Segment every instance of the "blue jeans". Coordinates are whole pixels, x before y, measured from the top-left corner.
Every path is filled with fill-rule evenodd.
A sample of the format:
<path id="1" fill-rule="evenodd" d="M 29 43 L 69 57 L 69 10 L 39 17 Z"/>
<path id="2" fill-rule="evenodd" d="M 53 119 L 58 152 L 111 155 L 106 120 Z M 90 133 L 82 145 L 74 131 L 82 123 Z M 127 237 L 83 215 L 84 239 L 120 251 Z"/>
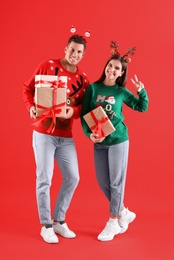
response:
<path id="1" fill-rule="evenodd" d="M 114 216 L 119 216 L 120 212 L 124 205 L 123 206 L 124 193 L 126 177 L 127 165 L 128 160 L 129 140 L 121 143 L 109 146 L 100 144 L 94 144 L 94 156 L 96 172 L 97 180 L 100 187 L 109 201 L 110 203 L 110 213 Z"/>
<path id="2" fill-rule="evenodd" d="M 52 222 L 51 216 L 50 195 L 50 189 L 52 182 L 53 173 L 54 165 L 54 157 L 58 164 L 61 171 L 63 180 L 57 197 L 56 204 L 53 215 L 53 219 L 59 221 L 65 220 L 66 212 L 70 204 L 72 197 L 77 186 L 79 181 L 79 173 L 77 156 L 75 147 L 74 142 L 72 138 L 66 138 L 48 135 L 33 131 L 33 146 L 36 164 L 36 193 L 38 209 L 40 221 L 41 224 L 51 224 Z"/>

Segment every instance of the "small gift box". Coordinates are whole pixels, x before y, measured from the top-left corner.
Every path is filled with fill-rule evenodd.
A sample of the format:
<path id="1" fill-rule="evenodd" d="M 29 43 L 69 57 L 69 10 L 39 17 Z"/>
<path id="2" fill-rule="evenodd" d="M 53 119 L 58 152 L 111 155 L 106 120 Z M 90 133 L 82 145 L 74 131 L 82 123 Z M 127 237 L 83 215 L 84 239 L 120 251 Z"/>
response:
<path id="1" fill-rule="evenodd" d="M 53 83 L 54 84 L 56 85 L 59 81 L 59 85 L 60 85 L 60 81 L 65 88 L 67 85 L 67 76 L 58 76 L 60 77 L 53 75 L 35 75 L 35 87 L 52 87 Z"/>
<path id="2" fill-rule="evenodd" d="M 67 77 L 61 76 L 60 77 L 52 75 L 36 75 L 35 78 L 35 96 L 34 98 L 36 106 L 36 116 L 39 117 L 42 115 L 48 116 L 49 117 L 53 117 L 53 113 L 55 118 L 56 117 L 61 117 L 66 115 L 66 91 Z"/>
<path id="3" fill-rule="evenodd" d="M 84 118 L 84 119 L 88 125 L 92 132 L 99 135 L 99 139 L 101 137 L 105 137 L 107 136 L 116 130 L 109 119 L 104 110 L 101 106 L 99 106 L 82 117 Z"/>

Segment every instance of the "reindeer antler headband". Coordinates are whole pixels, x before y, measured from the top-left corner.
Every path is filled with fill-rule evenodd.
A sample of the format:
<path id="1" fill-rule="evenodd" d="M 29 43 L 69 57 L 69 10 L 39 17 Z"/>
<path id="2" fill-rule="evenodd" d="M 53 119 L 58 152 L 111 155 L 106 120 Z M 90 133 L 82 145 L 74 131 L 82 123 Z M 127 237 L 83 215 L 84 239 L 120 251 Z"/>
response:
<path id="1" fill-rule="evenodd" d="M 131 61 L 131 57 L 130 59 L 129 55 L 134 55 L 135 53 L 136 47 L 134 47 L 128 48 L 127 52 L 123 56 L 121 55 L 120 54 L 118 51 L 119 44 L 115 43 L 117 42 L 112 40 L 110 44 L 111 50 L 111 52 L 112 56 L 116 55 L 121 56 L 123 57 L 126 63 L 132 62 Z"/>

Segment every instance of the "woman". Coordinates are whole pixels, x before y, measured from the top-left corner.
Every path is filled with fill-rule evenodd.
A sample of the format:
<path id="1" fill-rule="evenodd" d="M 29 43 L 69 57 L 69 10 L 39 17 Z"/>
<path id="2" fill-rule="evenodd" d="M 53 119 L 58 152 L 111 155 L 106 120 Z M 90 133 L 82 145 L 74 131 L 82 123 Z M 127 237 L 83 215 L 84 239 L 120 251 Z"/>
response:
<path id="1" fill-rule="evenodd" d="M 100 78 L 89 86 L 86 91 L 83 103 L 81 118 L 82 125 L 84 132 L 94 143 L 94 156 L 97 180 L 100 187 L 109 201 L 110 205 L 110 217 L 106 224 L 105 228 L 103 230 L 98 236 L 98 240 L 103 241 L 108 241 L 113 239 L 116 234 L 123 233 L 128 229 L 128 225 L 135 219 L 136 215 L 135 213 L 130 211 L 124 207 L 124 192 L 128 159 L 129 141 L 127 126 L 123 122 L 124 118 L 122 112 L 122 105 L 125 104 L 134 110 L 137 110 L 142 113 L 148 109 L 148 97 L 146 91 L 142 82 L 135 75 L 135 79 L 131 79 L 136 88 L 138 97 L 136 96 L 125 87 L 126 83 L 128 62 L 130 62 L 126 55 L 122 56 L 116 50 L 112 56 L 107 62 Z M 102 106 L 116 130 L 113 133 L 106 137 L 99 138 L 98 135 L 92 132 L 83 118 L 84 115 L 99 106 Z M 130 52 L 129 52 L 129 54 L 135 54 Z"/>

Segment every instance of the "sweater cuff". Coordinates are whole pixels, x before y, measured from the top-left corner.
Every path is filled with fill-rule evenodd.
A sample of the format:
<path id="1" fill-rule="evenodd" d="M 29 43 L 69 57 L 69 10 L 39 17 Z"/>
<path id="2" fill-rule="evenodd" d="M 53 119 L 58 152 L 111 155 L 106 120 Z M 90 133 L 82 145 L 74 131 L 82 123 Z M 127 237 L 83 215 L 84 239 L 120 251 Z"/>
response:
<path id="1" fill-rule="evenodd" d="M 80 106 L 73 107 L 74 111 L 73 118 L 75 119 L 79 118 L 81 113 L 82 107 L 82 105 L 78 105 Z"/>

